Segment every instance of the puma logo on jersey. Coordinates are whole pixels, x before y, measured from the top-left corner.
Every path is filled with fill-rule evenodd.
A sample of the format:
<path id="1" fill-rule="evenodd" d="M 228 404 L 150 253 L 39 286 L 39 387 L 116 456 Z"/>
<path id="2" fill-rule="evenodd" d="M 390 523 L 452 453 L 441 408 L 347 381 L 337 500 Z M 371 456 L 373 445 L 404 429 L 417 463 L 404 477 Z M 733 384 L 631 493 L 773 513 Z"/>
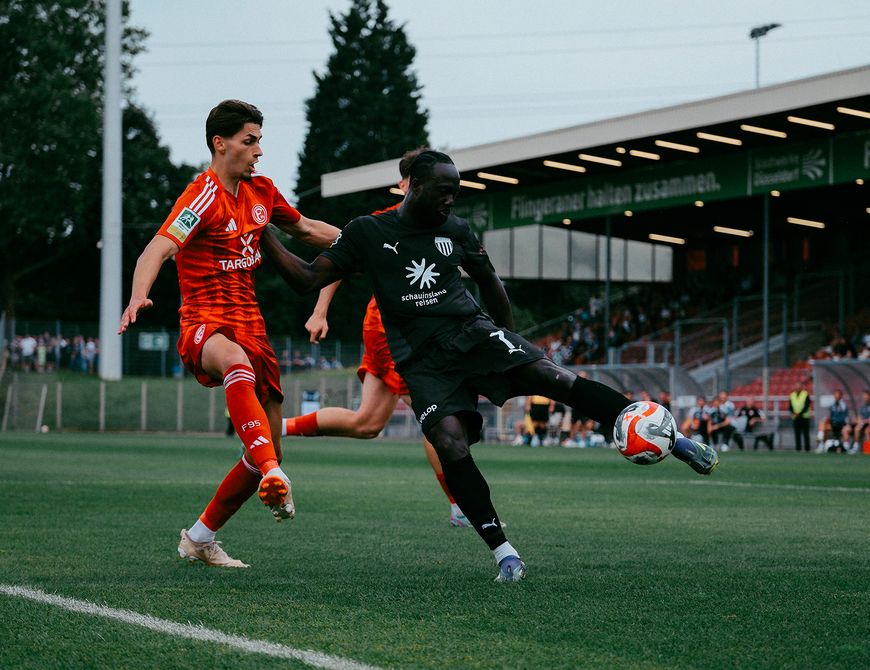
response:
<path id="1" fill-rule="evenodd" d="M 392 250 L 397 256 L 398 254 L 397 247 L 399 242 L 397 242 L 393 245 L 389 245 L 391 244 L 385 243 L 383 244 L 383 248 Z"/>
<path id="2" fill-rule="evenodd" d="M 508 340 L 502 330 L 499 330 L 494 332 L 490 333 L 490 337 L 497 337 L 508 349 L 508 353 L 511 354 L 518 352 L 525 353 L 521 346 L 517 346 Z"/>
<path id="3" fill-rule="evenodd" d="M 238 230 L 237 224 L 236 223 L 232 217 L 229 222 L 225 228 L 225 232 L 233 232 Z"/>
<path id="4" fill-rule="evenodd" d="M 494 528 L 498 528 L 499 527 L 497 523 L 495 518 L 493 518 L 491 522 L 486 523 L 482 524 L 481 529 L 482 530 L 490 527 Z"/>

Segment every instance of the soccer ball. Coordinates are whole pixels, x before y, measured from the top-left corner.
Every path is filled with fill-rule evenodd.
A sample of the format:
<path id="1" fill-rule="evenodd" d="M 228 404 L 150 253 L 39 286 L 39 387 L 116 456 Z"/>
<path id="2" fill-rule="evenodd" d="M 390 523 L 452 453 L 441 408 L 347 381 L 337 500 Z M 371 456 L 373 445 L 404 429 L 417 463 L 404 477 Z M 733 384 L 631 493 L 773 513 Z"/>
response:
<path id="1" fill-rule="evenodd" d="M 677 427 L 672 414 L 663 406 L 655 402 L 641 401 L 632 404 L 622 410 L 617 419 L 614 428 L 614 441 L 621 454 L 631 462 L 642 465 L 654 464 L 662 460 L 671 453 L 677 437 Z"/>

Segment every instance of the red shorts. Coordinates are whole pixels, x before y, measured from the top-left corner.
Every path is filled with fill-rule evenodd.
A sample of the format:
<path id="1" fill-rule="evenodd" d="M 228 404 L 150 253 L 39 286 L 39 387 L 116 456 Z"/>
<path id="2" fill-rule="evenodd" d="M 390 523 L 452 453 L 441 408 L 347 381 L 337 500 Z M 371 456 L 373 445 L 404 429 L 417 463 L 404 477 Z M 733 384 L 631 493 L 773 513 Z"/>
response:
<path id="1" fill-rule="evenodd" d="M 392 394 L 397 396 L 408 395 L 409 391 L 403 379 L 395 370 L 395 365 L 389 350 L 385 333 L 379 330 L 363 329 L 363 336 L 364 352 L 362 362 L 357 372 L 360 382 L 364 381 L 366 373 L 370 373 L 384 382 Z"/>
<path id="2" fill-rule="evenodd" d="M 248 357 L 254 371 L 257 382 L 255 390 L 261 405 L 271 398 L 279 402 L 284 400 L 280 382 L 280 374 L 275 353 L 268 341 L 265 337 L 257 337 L 247 336 L 243 333 L 237 333 L 232 326 L 213 324 L 200 324 L 182 330 L 177 345 L 177 349 L 185 368 L 193 374 L 201 385 L 208 387 L 222 386 L 223 380 L 214 378 L 202 369 L 201 363 L 202 349 L 206 341 L 216 333 L 220 333 L 240 346 Z"/>

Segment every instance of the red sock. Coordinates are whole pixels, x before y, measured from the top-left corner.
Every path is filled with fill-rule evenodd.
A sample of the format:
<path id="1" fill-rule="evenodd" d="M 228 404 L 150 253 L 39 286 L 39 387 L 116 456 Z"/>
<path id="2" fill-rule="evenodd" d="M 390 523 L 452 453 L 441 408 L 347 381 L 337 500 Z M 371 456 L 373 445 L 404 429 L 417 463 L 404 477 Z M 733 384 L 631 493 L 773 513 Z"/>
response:
<path id="1" fill-rule="evenodd" d="M 261 477 L 259 473 L 254 472 L 246 465 L 242 459 L 229 472 L 222 481 L 213 498 L 199 518 L 212 531 L 218 531 L 227 521 L 242 505 L 249 498 L 257 491 Z"/>
<path id="2" fill-rule="evenodd" d="M 227 407 L 234 427 L 262 474 L 278 466 L 274 445 L 271 440 L 271 433 L 267 417 L 257 398 L 255 390 L 255 377 L 252 367 L 242 364 L 230 366 L 225 375 L 224 380 Z"/>
<path id="3" fill-rule="evenodd" d="M 448 499 L 451 504 L 455 504 L 455 500 L 446 484 L 445 479 L 443 472 L 439 473 L 436 473 L 436 477 L 441 487 Z"/>
<path id="4" fill-rule="evenodd" d="M 284 419 L 284 434 L 294 436 L 317 436 L 321 434 L 317 422 L 317 412 L 313 412 L 306 415 Z"/>

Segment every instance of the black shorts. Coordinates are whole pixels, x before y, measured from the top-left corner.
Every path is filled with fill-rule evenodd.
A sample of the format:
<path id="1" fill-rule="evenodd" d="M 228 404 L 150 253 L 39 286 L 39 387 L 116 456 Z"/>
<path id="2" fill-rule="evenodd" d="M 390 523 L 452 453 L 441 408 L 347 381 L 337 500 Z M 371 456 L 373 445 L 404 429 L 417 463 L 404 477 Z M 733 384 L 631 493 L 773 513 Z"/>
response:
<path id="1" fill-rule="evenodd" d="M 541 422 L 545 423 L 548 422 L 550 416 L 549 409 L 549 403 L 545 404 L 538 404 L 532 403 L 530 408 L 529 415 L 530 419 L 534 422 Z"/>
<path id="2" fill-rule="evenodd" d="M 514 388 L 507 373 L 511 369 L 543 359 L 545 355 L 542 350 L 515 333 L 499 328 L 488 319 L 479 318 L 463 325 L 462 329 L 448 341 L 433 346 L 422 355 L 404 363 L 400 371 L 409 389 L 415 414 L 425 434 L 444 417 L 451 415 L 461 415 L 468 431 L 468 444 L 479 442 L 482 419 L 477 410 L 479 394 L 485 396 L 495 404 L 501 405 L 509 398 L 519 395 L 519 391 Z"/>

